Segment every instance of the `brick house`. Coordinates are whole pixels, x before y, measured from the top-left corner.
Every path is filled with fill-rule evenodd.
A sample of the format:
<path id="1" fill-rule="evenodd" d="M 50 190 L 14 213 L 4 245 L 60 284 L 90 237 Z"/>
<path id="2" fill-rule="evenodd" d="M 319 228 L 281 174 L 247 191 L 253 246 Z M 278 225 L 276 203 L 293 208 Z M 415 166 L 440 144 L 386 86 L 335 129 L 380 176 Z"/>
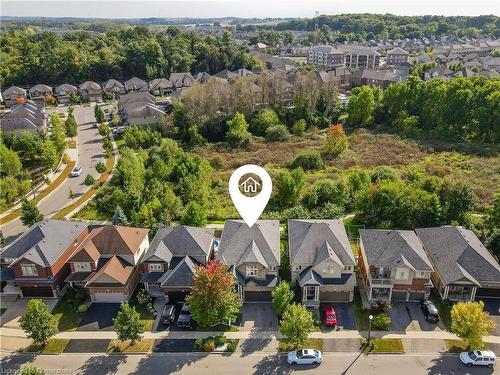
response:
<path id="1" fill-rule="evenodd" d="M 458 300 L 473 300 L 479 298 L 500 298 L 500 266 L 490 253 L 473 232 L 460 226 L 443 226 L 432 228 L 421 228 L 415 230 L 434 267 L 432 279 L 440 294 L 443 299 Z"/>
<path id="2" fill-rule="evenodd" d="M 82 222 L 46 219 L 34 225 L 0 253 L 0 260 L 2 267 L 1 280 L 7 284 L 2 288 L 2 294 L 20 295 L 22 297 L 59 297 L 64 294 L 65 280 L 71 271 L 70 266 L 67 262 L 72 253 L 88 234 L 88 225 Z"/>
<path id="3" fill-rule="evenodd" d="M 305 305 L 316 307 L 323 302 L 352 302 L 355 282 L 355 276 L 354 271 L 355 261 L 343 222 L 339 220 L 288 220 L 289 253 L 292 281 L 300 286 L 302 293 L 302 301 Z"/>
<path id="4" fill-rule="evenodd" d="M 214 242 L 214 230 L 210 229 L 180 225 L 178 226 L 160 228 L 151 243 L 141 265 L 143 275 L 140 281 L 144 284 L 146 290 L 154 297 L 163 298 L 170 303 L 184 300 L 194 285 L 193 280 L 195 265 L 206 265 L 212 254 Z"/>
<path id="5" fill-rule="evenodd" d="M 422 301 L 430 296 L 432 265 L 422 245 L 414 231 L 404 230 L 361 229 L 359 242 L 360 252 L 358 263 L 369 301 L 383 300 L 392 301 Z"/>
<path id="6" fill-rule="evenodd" d="M 246 302 L 263 301 L 272 301 L 271 293 L 279 282 L 280 252 L 280 229 L 278 220 L 259 220 L 250 228 L 243 220 L 226 220 L 216 258 L 221 260 L 230 267 L 237 280 L 238 294 L 241 300 Z"/>
<path id="7" fill-rule="evenodd" d="M 139 263 L 149 245 L 148 229 L 109 225 L 93 227 L 88 235 L 81 241 L 68 260 L 72 273 L 65 279 L 72 287 L 83 288 L 88 292 L 93 302 L 116 303 L 128 300 L 132 295 L 140 279 Z"/>

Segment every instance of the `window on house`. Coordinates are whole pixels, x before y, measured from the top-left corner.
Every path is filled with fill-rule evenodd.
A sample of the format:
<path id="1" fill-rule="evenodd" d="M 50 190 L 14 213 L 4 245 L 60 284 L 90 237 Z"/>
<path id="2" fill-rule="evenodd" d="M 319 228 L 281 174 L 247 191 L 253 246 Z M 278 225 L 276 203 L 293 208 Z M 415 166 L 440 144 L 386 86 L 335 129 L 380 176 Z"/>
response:
<path id="1" fill-rule="evenodd" d="M 302 270 L 302 266 L 300 265 L 296 265 L 294 268 L 295 271 L 301 271 Z"/>
<path id="2" fill-rule="evenodd" d="M 269 269 L 271 271 L 276 271 L 276 266 L 270 266 Z"/>
<path id="3" fill-rule="evenodd" d="M 257 276 L 257 267 L 255 266 L 247 266 L 246 269 L 246 276 Z"/>
<path id="4" fill-rule="evenodd" d="M 315 300 L 315 296 L 316 292 L 315 293 L 316 287 L 312 286 L 307 286 L 304 288 L 306 289 L 305 292 L 306 292 L 305 295 L 307 301 L 311 301 Z"/>
<path id="5" fill-rule="evenodd" d="M 345 265 L 343 268 L 344 271 L 352 271 L 352 266 L 350 265 Z"/>
<path id="6" fill-rule="evenodd" d="M 396 273 L 396 279 L 400 280 L 404 280 L 408 279 L 409 275 L 409 270 L 405 269 L 398 269 Z"/>
<path id="7" fill-rule="evenodd" d="M 21 269 L 23 276 L 34 276 L 38 275 L 37 270 L 35 265 L 31 264 L 23 264 L 22 266 L 21 264 Z"/>
<path id="8" fill-rule="evenodd" d="M 427 274 L 423 271 L 417 271 L 415 277 L 418 278 L 423 278 L 427 275 L 424 274 Z"/>
<path id="9" fill-rule="evenodd" d="M 162 271 L 163 269 L 163 268 L 162 264 L 158 263 L 150 263 L 148 267 L 150 272 L 158 271 Z"/>
<path id="10" fill-rule="evenodd" d="M 335 270 L 335 267 L 330 265 L 328 266 L 326 266 L 323 270 L 324 273 L 328 273 L 333 274 Z"/>

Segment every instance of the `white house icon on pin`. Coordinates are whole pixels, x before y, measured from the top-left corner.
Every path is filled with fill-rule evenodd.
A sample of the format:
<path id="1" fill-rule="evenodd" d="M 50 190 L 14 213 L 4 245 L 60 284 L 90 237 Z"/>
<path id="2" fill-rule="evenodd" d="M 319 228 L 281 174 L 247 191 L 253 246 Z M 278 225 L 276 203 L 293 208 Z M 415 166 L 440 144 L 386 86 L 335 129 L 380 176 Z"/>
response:
<path id="1" fill-rule="evenodd" d="M 257 192 L 257 188 L 258 184 L 260 186 L 261 184 L 251 177 L 248 177 L 245 181 L 240 184 L 241 186 L 242 184 L 244 193 L 255 193 Z"/>

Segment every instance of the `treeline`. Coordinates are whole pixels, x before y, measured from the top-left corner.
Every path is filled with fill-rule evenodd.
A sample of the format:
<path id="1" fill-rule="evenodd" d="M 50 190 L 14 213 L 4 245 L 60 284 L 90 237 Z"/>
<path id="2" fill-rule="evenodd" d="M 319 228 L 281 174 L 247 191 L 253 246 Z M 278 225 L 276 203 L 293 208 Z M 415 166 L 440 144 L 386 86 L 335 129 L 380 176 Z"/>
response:
<path id="1" fill-rule="evenodd" d="M 258 62 L 246 53 L 245 47 L 235 42 L 227 30 L 220 38 L 205 36 L 192 32 L 185 32 L 175 27 L 168 27 L 165 32 L 155 32 L 144 26 L 114 28 L 103 34 L 95 34 L 83 31 L 66 33 L 61 35 L 51 32 L 39 32 L 31 28 L 7 31 L 0 34 L 0 56 L 1 60 L 0 73 L 2 86 L 19 85 L 32 85 L 38 83 L 53 85 L 64 83 L 81 83 L 87 80 L 101 82 L 111 78 L 122 80 L 135 76 L 145 79 L 168 77 L 171 72 L 200 72 L 205 71 L 212 74 L 225 69 L 234 70 L 241 68 L 251 68 Z"/>
<path id="2" fill-rule="evenodd" d="M 458 78 L 449 80 L 435 79 L 428 81 L 421 81 L 415 77 L 410 77 L 406 82 L 393 84 L 384 90 L 374 87 L 363 86 L 354 89 L 347 108 L 348 117 L 347 124 L 356 127 L 369 127 L 375 124 L 383 124 L 399 131 L 409 137 L 429 136 L 435 138 L 457 141 L 498 144 L 500 140 L 500 78 L 489 79 L 484 77 Z"/>

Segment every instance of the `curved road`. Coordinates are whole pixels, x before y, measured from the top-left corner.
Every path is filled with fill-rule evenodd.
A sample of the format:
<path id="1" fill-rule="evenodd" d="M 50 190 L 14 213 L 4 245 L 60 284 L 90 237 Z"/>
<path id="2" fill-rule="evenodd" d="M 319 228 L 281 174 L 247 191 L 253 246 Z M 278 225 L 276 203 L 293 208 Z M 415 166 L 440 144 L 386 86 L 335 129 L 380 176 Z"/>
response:
<path id="1" fill-rule="evenodd" d="M 77 147 L 78 153 L 77 165 L 82 166 L 83 170 L 80 176 L 66 179 L 59 187 L 41 201 L 37 206 L 44 216 L 48 218 L 66 206 L 73 202 L 69 197 L 70 188 L 73 192 L 76 199 L 83 194 L 90 188 L 83 183 L 87 174 L 91 174 L 96 179 L 99 175 L 95 168 L 99 161 L 105 161 L 105 157 L 102 146 L 102 139 L 94 125 L 95 124 L 94 107 L 74 107 L 74 115 L 78 125 Z M 16 237 L 27 229 L 22 223 L 19 217 L 17 219 L 2 225 L 2 230 L 7 244 L 13 241 Z M 59 107 L 58 111 L 67 111 L 67 107 Z"/>

